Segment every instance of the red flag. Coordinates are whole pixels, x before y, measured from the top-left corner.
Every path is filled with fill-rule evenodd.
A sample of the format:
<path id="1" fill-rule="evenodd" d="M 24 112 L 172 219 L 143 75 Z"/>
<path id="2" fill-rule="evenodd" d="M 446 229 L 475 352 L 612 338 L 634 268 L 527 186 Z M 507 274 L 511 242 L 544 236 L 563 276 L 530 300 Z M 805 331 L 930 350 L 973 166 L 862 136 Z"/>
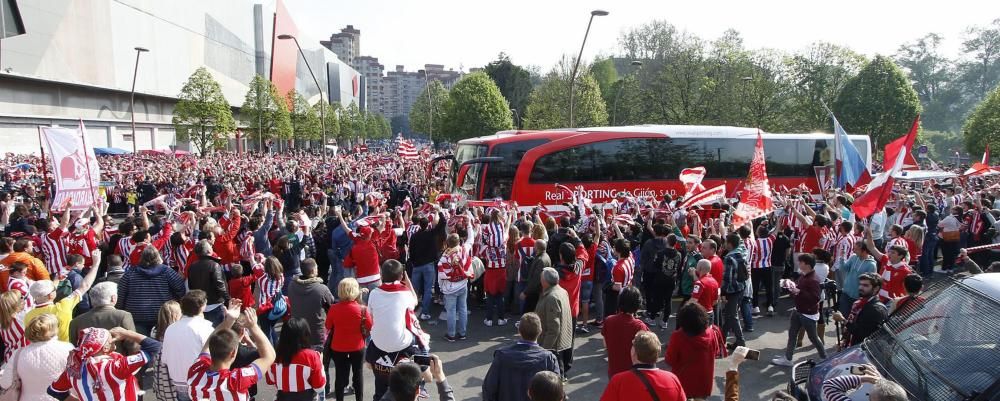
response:
<path id="1" fill-rule="evenodd" d="M 975 175 L 975 176 L 982 175 L 988 175 L 993 172 L 989 165 L 989 146 L 987 143 L 986 146 L 985 151 L 981 162 L 973 163 L 971 167 L 962 174 L 966 176 Z"/>
<path id="2" fill-rule="evenodd" d="M 686 209 L 701 205 L 708 204 L 725 197 L 726 188 L 724 184 L 712 188 L 701 191 L 689 197 L 685 198 L 683 203 L 678 207 Z"/>
<path id="3" fill-rule="evenodd" d="M 919 115 L 914 121 L 908 134 L 893 141 L 886 145 L 883 164 L 890 168 L 876 176 L 868 186 L 866 192 L 854 201 L 852 208 L 859 218 L 865 218 L 875 213 L 883 208 L 891 196 L 894 183 L 893 175 L 901 170 L 905 163 L 906 155 L 915 142 L 919 125 Z"/>
<path id="4" fill-rule="evenodd" d="M 690 168 L 686 168 L 682 170 L 679 176 L 680 181 L 684 184 L 686 192 L 684 196 L 686 198 L 692 195 L 705 190 L 705 188 L 701 183 L 706 173 L 706 169 L 700 166 L 698 167 Z"/>
<path id="5" fill-rule="evenodd" d="M 739 227 L 752 220 L 772 212 L 774 208 L 766 171 L 766 162 L 761 134 L 758 132 L 754 155 L 750 166 L 750 170 L 741 195 L 740 203 L 734 213 L 732 223 L 734 227 Z"/>

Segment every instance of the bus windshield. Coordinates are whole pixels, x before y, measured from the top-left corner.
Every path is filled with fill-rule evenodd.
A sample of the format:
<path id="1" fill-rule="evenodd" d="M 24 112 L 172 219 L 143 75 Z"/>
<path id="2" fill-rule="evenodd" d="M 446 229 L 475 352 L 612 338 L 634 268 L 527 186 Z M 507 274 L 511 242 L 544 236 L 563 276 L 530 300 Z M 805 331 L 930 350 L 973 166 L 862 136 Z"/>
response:
<path id="1" fill-rule="evenodd" d="M 452 175 L 455 181 L 456 189 L 460 189 L 475 199 L 475 196 L 480 182 L 480 178 L 483 166 L 480 164 L 474 164 L 470 165 L 464 177 L 458 177 L 459 170 L 459 166 L 468 161 L 477 158 L 485 156 L 487 149 L 486 145 L 474 144 L 459 144 L 456 150 L 454 162 L 452 166 Z M 461 182 L 461 188 L 456 187 Z"/>

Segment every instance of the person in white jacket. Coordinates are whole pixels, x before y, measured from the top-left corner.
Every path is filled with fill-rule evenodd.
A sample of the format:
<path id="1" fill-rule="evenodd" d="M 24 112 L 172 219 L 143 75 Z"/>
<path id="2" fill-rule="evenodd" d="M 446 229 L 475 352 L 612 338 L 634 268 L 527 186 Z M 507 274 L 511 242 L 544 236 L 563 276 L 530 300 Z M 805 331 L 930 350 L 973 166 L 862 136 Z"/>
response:
<path id="1" fill-rule="evenodd" d="M 47 394 L 46 390 L 66 369 L 68 355 L 74 348 L 69 342 L 58 341 L 58 321 L 54 314 L 43 314 L 30 321 L 25 329 L 26 335 L 31 344 L 19 349 L 13 354 L 11 362 L 6 364 L 4 369 L 0 375 L 0 388 L 10 388 L 14 381 L 15 377 L 21 381 L 21 393 L 19 401 L 54 401 L 52 397 Z"/>
<path id="2" fill-rule="evenodd" d="M 453 233 L 448 236 L 446 242 L 447 247 L 437 265 L 437 270 L 439 286 L 444 297 L 445 309 L 447 319 L 447 332 L 444 339 L 449 342 L 466 339 L 467 329 L 467 312 L 468 280 L 473 277 L 473 264 L 480 261 L 472 255 L 472 248 L 476 235 L 472 223 L 473 218 L 470 213 L 466 219 L 468 223 L 466 234 L 466 239 L 463 243 L 457 233 Z"/>

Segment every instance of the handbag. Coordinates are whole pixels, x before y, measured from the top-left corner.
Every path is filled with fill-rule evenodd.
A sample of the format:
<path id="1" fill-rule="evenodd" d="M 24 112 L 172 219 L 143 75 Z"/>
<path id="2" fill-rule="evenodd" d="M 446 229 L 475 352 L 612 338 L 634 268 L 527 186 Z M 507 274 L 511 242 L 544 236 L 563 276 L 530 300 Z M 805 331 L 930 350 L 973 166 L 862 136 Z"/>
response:
<path id="1" fill-rule="evenodd" d="M 13 380 L 11 386 L 7 388 L 0 389 L 0 401 L 18 401 L 20 398 L 22 387 L 21 381 L 17 373 L 17 360 L 19 356 L 19 349 L 0 370 L 5 371 L 8 369 L 12 369 Z"/>
<path id="2" fill-rule="evenodd" d="M 370 332 L 367 327 L 367 307 L 362 306 L 361 311 L 361 315 L 360 326 L 362 337 L 366 339 L 370 336 Z"/>
<path id="3" fill-rule="evenodd" d="M 941 236 L 944 241 L 951 242 L 959 241 L 960 239 L 960 232 L 958 231 L 942 231 Z"/>

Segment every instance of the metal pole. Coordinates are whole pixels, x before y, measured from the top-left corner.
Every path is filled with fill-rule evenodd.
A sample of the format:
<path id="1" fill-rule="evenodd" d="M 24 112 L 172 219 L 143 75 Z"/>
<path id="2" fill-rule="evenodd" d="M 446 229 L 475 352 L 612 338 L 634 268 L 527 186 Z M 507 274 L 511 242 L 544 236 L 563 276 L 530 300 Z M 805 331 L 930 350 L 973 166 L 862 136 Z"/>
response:
<path id="1" fill-rule="evenodd" d="M 285 39 L 285 37 L 290 37 L 294 41 L 313 80 L 319 92 L 322 101 L 324 98 L 322 89 L 318 82 L 308 61 L 305 56 L 303 51 L 296 37 L 289 35 L 279 35 L 279 39 Z M 321 109 L 321 119 L 322 139 L 323 145 L 322 150 L 323 158 L 323 162 L 327 164 L 327 155 L 325 147 L 326 145 L 326 137 L 325 114 L 323 106 Z"/>
<path id="2" fill-rule="evenodd" d="M 133 154 L 137 154 L 137 145 L 136 126 L 134 112 L 135 84 L 136 85 L 138 66 L 139 58 L 141 53 L 149 50 L 141 47 L 136 47 L 136 59 L 134 69 L 133 79 L 130 97 L 130 108 L 133 150 Z"/>
<path id="3" fill-rule="evenodd" d="M 425 82 L 425 86 L 428 98 L 428 116 L 429 122 L 428 133 L 429 139 L 430 140 L 433 148 L 433 99 L 429 82 L 428 74 L 426 69 L 422 72 L 424 72 Z"/>
<path id="4" fill-rule="evenodd" d="M 583 41 L 577 58 L 575 61 L 574 66 L 571 73 L 570 80 L 569 107 L 569 128 L 575 128 L 574 119 L 574 95 L 575 79 L 576 75 L 585 45 L 595 14 L 593 12 L 590 17 Z"/>
<path id="5" fill-rule="evenodd" d="M 622 83 L 619 87 L 616 95 L 614 104 L 613 109 L 613 116 L 612 125 L 615 126 L 617 125 L 617 110 L 618 102 L 620 98 L 622 92 L 627 82 L 623 78 Z M 638 69 L 642 66 L 642 62 L 637 60 L 632 60 L 631 65 L 636 67 L 630 75 L 635 75 L 638 71 Z"/>

